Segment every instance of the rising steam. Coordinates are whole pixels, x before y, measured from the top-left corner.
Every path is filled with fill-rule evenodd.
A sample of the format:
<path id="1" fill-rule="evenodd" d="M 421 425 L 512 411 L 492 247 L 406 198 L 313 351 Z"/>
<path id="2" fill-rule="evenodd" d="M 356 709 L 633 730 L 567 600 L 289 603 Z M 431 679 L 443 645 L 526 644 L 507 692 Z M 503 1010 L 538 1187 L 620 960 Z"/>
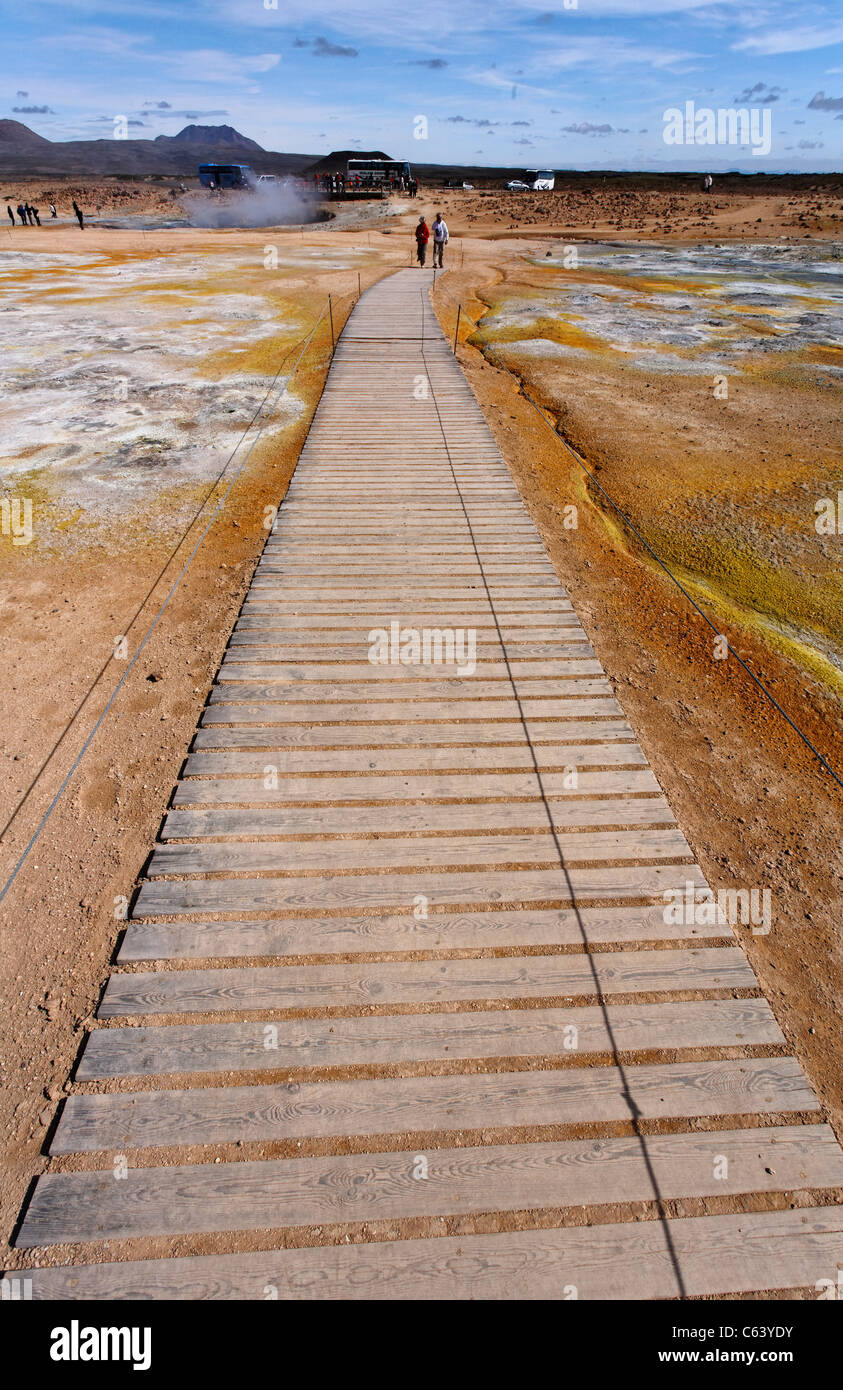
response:
<path id="1" fill-rule="evenodd" d="M 258 227 L 307 223 L 318 220 L 321 215 L 321 200 L 314 194 L 289 181 L 263 184 L 252 190 L 229 190 L 213 193 L 206 190 L 189 194 L 181 199 L 192 225 L 205 228 Z"/>

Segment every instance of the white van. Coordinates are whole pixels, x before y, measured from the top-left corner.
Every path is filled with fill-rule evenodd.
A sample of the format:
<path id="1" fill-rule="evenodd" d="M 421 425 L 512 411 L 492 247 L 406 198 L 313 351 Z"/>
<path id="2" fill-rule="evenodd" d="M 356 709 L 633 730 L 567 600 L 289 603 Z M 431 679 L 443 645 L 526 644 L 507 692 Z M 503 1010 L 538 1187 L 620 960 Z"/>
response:
<path id="1" fill-rule="evenodd" d="M 555 183 L 555 174 L 553 170 L 527 170 L 524 175 L 524 179 L 530 189 L 545 191 L 550 191 L 554 189 Z"/>

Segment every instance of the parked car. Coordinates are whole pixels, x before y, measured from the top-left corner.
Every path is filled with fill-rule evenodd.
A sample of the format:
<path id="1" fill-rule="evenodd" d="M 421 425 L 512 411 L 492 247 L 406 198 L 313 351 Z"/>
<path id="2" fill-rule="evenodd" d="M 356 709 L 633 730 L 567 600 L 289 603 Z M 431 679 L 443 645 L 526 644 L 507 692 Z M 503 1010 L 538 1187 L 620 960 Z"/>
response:
<path id="1" fill-rule="evenodd" d="M 509 180 L 506 186 L 509 191 L 528 191 L 528 185 L 520 179 Z"/>

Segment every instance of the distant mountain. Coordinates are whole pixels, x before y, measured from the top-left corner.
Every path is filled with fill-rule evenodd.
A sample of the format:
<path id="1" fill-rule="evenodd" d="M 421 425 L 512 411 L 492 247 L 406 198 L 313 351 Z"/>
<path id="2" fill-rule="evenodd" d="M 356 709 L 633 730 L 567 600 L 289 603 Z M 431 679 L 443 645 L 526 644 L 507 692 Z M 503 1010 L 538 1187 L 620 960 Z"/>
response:
<path id="1" fill-rule="evenodd" d="M 254 152 L 264 153 L 262 147 L 256 142 L 244 136 L 229 125 L 213 126 L 206 126 L 191 124 L 174 136 L 160 135 L 155 139 L 155 144 L 194 146 L 198 145 L 207 146 L 237 145 L 240 149 L 249 149 Z"/>
<path id="2" fill-rule="evenodd" d="M 216 126 L 189 125 L 174 136 L 126 140 L 107 138 L 94 140 L 53 142 L 37 134 L 21 123 L 3 119 L 0 123 L 0 175 L 35 176 L 59 175 L 67 177 L 140 176 L 148 175 L 195 176 L 198 163 L 215 161 L 249 163 L 260 173 L 296 173 L 313 162 L 314 156 L 264 151 L 260 145 L 228 125 Z"/>

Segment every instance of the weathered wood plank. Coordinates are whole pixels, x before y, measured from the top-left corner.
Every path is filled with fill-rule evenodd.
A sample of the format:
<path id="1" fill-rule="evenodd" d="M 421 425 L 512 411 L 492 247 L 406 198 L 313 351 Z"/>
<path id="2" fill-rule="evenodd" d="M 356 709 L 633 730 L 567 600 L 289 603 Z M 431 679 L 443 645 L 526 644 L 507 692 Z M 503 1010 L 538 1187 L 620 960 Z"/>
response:
<path id="1" fill-rule="evenodd" d="M 421 806 L 413 804 L 297 807 L 173 810 L 167 816 L 162 833 L 162 840 L 231 836 L 249 839 L 259 835 L 280 836 L 379 834 L 409 832 L 546 830 L 552 825 L 564 838 L 579 827 L 614 827 L 620 830 L 637 826 L 671 828 L 676 824 L 666 801 L 661 797 L 634 797 L 605 798 L 589 797 L 580 799 L 502 803 L 478 801 L 459 805 L 436 803 Z M 567 838 L 561 840 L 564 853 Z"/>
<path id="2" fill-rule="evenodd" d="M 578 771 L 576 788 L 572 787 L 565 773 L 543 772 L 540 779 L 528 773 L 483 774 L 479 772 L 445 773 L 408 772 L 400 776 L 352 774 L 344 776 L 316 775 L 311 777 L 277 776 L 277 786 L 265 785 L 266 777 L 210 779 L 193 778 L 180 781 L 173 798 L 173 806 L 224 804 L 279 804 L 283 802 L 326 802 L 388 801 L 442 799 L 498 799 L 542 796 L 572 799 L 577 796 L 630 795 L 661 792 L 650 770 L 614 771 Z"/>
<path id="3" fill-rule="evenodd" d="M 120 963 L 143 960 L 275 957 L 491 948 L 593 944 L 625 944 L 730 937 L 726 928 L 713 923 L 697 924 L 666 922 L 663 907 L 621 907 L 590 908 L 431 913 L 423 920 L 406 913 L 402 915 L 267 919 L 215 922 L 148 923 L 130 920 L 119 953 Z"/>
<path id="4" fill-rule="evenodd" d="M 573 998 L 578 996 L 755 988 L 755 977 L 742 952 L 737 946 L 688 950 L 655 950 L 496 958 L 292 966 L 112 973 L 97 1015 L 101 1018 L 135 1015 L 207 1013 L 221 1011 L 258 1011 L 315 1008 L 548 998 Z"/>
<path id="5" fill-rule="evenodd" d="M 187 777 L 266 776 L 268 766 L 273 767 L 279 776 L 319 774 L 398 773 L 434 773 L 439 770 L 469 772 L 497 769 L 531 770 L 535 768 L 565 771 L 571 768 L 600 767 L 638 768 L 648 766 L 639 745 L 632 742 L 594 743 L 539 743 L 530 747 L 523 741 L 499 747 L 458 744 L 442 748 L 438 746 L 361 748 L 351 747 L 322 750 L 318 748 L 280 748 L 273 759 L 272 750 L 235 752 L 203 750 L 188 754 L 183 774 Z"/>
<path id="6" fill-rule="evenodd" d="M 630 1120 L 633 1114 L 641 1120 L 818 1112 L 819 1106 L 795 1058 L 785 1057 L 634 1066 L 626 1075 L 614 1067 L 351 1081 L 339 1081 L 69 1096 L 49 1151 L 55 1154 L 137 1148 L 366 1135 L 443 1132 Z"/>
<path id="7" fill-rule="evenodd" d="M 335 682 L 335 689 L 327 689 L 324 682 L 311 682 L 293 686 L 256 681 L 242 682 L 227 681 L 213 686 L 208 697 L 211 703 L 259 702 L 276 701 L 292 707 L 293 700 L 301 704 L 320 701 L 325 705 L 348 709 L 349 702 L 362 706 L 375 702 L 378 696 L 384 708 L 397 701 L 404 703 L 407 717 L 423 717 L 431 703 L 452 702 L 453 718 L 469 717 L 479 701 L 505 701 L 501 708 L 504 714 L 522 707 L 526 712 L 551 712 L 550 700 L 559 709 L 565 709 L 565 701 L 614 696 L 607 678 L 575 677 L 566 680 L 532 681 L 521 683 L 514 672 L 512 679 L 508 682 L 446 679 L 425 685 L 407 682 L 391 684 L 378 691 L 371 683 Z M 528 701 L 544 701 L 541 705 L 528 705 Z"/>
<path id="8" fill-rule="evenodd" d="M 382 640 L 377 628 L 371 630 L 375 635 L 359 631 L 341 638 L 322 634 L 304 641 L 290 640 L 279 634 L 233 634 L 227 649 L 227 658 L 235 661 L 297 663 L 318 662 L 358 662 L 369 659 L 369 653 L 374 644 Z M 497 635 L 490 632 L 487 640 L 477 637 L 471 649 L 479 664 L 503 660 L 516 661 L 565 658 L 569 655 L 580 656 L 589 648 L 581 629 L 574 629 L 569 633 L 535 640 L 519 641 L 498 640 Z M 455 664 L 453 660 L 443 660 L 442 665 Z M 462 636 L 463 648 L 469 639 Z M 455 646 L 450 650 L 460 650 Z"/>
<path id="9" fill-rule="evenodd" d="M 391 1065 L 489 1058 L 551 1057 L 567 1059 L 597 1053 L 630 1053 L 705 1047 L 725 1048 L 785 1044 L 766 999 L 744 998 L 650 1004 L 585 1006 L 563 1008 L 386 1015 L 347 1018 L 278 1020 L 270 1036 L 263 1021 L 97 1029 L 88 1035 L 77 1074 L 82 1081 L 115 1076 L 267 1071 L 376 1064 Z"/>
<path id="10" fill-rule="evenodd" d="M 643 866 L 533 869 L 438 872 L 420 868 L 407 871 L 318 877 L 271 877 L 144 881 L 135 908 L 137 916 L 176 916 L 186 913 L 343 910 L 410 911 L 419 894 L 435 907 L 547 903 L 664 900 L 665 890 L 684 890 L 687 883 L 701 888 L 706 883 L 697 865 L 683 864 L 676 866 Z"/>
<path id="11" fill-rule="evenodd" d="M 56 1243 L 221 1231 L 293 1228 L 308 1225 L 579 1206 L 602 1202 L 647 1200 L 829 1187 L 843 1183 L 843 1155 L 829 1126 L 815 1125 L 749 1130 L 626 1137 L 432 1150 L 425 1154 L 425 1181 L 418 1180 L 416 1156 L 406 1152 L 144 1168 L 129 1167 L 124 1182 L 115 1183 L 113 1169 L 44 1175 L 39 1181 L 17 1242 L 23 1248 Z M 725 1153 L 729 1165 L 716 1162 Z"/>
<path id="12" fill-rule="evenodd" d="M 312 703 L 282 697 L 273 702 L 246 704 L 240 702 L 224 704 L 221 690 L 211 692 L 213 703 L 203 711 L 201 726 L 248 724 L 282 726 L 325 725 L 378 723 L 383 728 L 388 720 L 394 727 L 412 729 L 426 720 L 438 720 L 437 727 L 452 727 L 459 729 L 466 720 L 484 722 L 483 726 L 493 730 L 500 721 L 553 719 L 567 722 L 559 725 L 559 734 L 566 734 L 568 720 L 613 717 L 621 715 L 621 708 L 613 698 L 581 696 L 535 699 L 525 696 L 518 704 L 513 700 L 461 700 L 458 704 L 437 700 L 407 703 L 340 701 Z"/>
<path id="13" fill-rule="evenodd" d="M 202 727 L 195 736 L 192 751 L 231 748 L 245 749 L 254 747 L 280 749 L 357 746 L 382 748 L 391 745 L 419 747 L 442 744 L 467 744 L 475 748 L 483 744 L 510 745 L 525 742 L 525 734 L 533 744 L 547 743 L 562 746 L 585 740 L 600 742 L 634 740 L 633 731 L 626 721 L 609 719 L 593 720 L 546 721 L 528 720 L 518 721 L 425 724 L 421 723 L 386 724 L 374 722 L 310 727 L 288 725 L 279 727 L 261 723 L 251 728 L 242 723 L 235 728 Z"/>
<path id="14" fill-rule="evenodd" d="M 271 1288 L 281 1300 L 447 1301 L 564 1299 L 575 1289 L 580 1300 L 659 1299 L 806 1288 L 814 1292 L 819 1270 L 833 1280 L 840 1261 L 843 1215 L 839 1206 L 795 1210 L 505 1233 L 355 1244 L 317 1249 L 303 1249 L 29 1270 L 35 1299 L 68 1300 L 261 1300 Z"/>
<path id="15" fill-rule="evenodd" d="M 612 861 L 692 860 L 691 850 L 679 829 L 625 832 L 570 833 L 558 838 L 551 834 L 426 837 L 267 842 L 212 842 L 198 845 L 169 843 L 157 847 L 146 873 L 149 878 L 225 872 L 285 872 L 399 869 L 418 867 L 438 869 L 451 866 L 466 869 L 473 865 L 534 864 L 558 865 L 563 858 L 566 864 Z"/>
<path id="16" fill-rule="evenodd" d="M 255 660 L 247 661 L 225 657 L 216 678 L 219 682 L 252 680 L 267 683 L 279 682 L 286 685 L 301 683 L 330 683 L 338 686 L 345 682 L 368 682 L 371 686 L 398 682 L 423 685 L 427 682 L 441 681 L 450 671 L 457 677 L 474 679 L 475 671 L 462 669 L 467 664 L 457 661 L 433 665 L 377 665 L 369 662 L 341 664 L 306 662 L 295 664 Z M 498 660 L 477 655 L 476 670 L 480 679 L 508 681 L 510 669 L 521 682 L 534 677 L 555 677 L 560 680 L 570 676 L 603 674 L 599 662 L 592 658 L 573 655 L 550 660 L 526 660 L 515 662 L 513 668 Z"/>

